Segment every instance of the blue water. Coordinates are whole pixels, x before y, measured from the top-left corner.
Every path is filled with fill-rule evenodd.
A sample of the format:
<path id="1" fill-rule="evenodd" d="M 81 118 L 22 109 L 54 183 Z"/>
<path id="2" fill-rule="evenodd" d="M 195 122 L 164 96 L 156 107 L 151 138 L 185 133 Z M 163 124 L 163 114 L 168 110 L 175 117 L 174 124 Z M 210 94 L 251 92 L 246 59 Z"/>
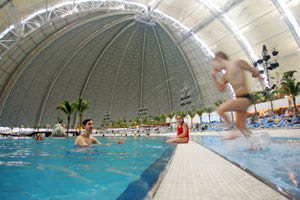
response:
<path id="1" fill-rule="evenodd" d="M 214 151 L 228 159 L 249 170 L 269 181 L 279 187 L 287 191 L 290 197 L 300 198 L 300 138 L 271 138 L 271 142 L 263 150 L 248 150 L 248 145 L 239 139 L 233 140 L 224 140 L 219 136 L 192 136 L 191 139 L 196 142 Z M 293 173 L 299 183 L 296 187 L 289 178 L 289 173 Z"/>
<path id="2" fill-rule="evenodd" d="M 74 138 L 65 139 L 53 138 L 48 138 L 43 141 L 35 141 L 32 139 L 14 140 L 10 139 L 4 139 L 0 140 L 0 199 L 14 199 L 18 200 L 23 199 L 55 199 L 59 200 L 92 199 L 103 200 L 118 199 L 127 199 L 123 196 L 128 196 L 128 192 L 132 188 L 130 184 L 136 182 L 143 182 L 142 188 L 138 191 L 148 191 L 150 186 L 144 181 L 153 183 L 155 179 L 150 179 L 145 176 L 145 170 L 150 173 L 159 174 L 158 170 L 163 170 L 165 166 L 159 162 L 155 162 L 167 152 L 173 153 L 174 145 L 165 144 L 165 138 L 153 138 L 137 137 L 136 139 L 127 136 L 125 144 L 116 144 L 118 138 L 109 138 L 99 137 L 98 139 L 103 143 L 113 142 L 112 146 L 96 145 L 92 147 L 79 148 L 74 146 Z M 165 157 L 165 161 L 169 159 Z M 149 170 L 150 165 L 152 170 Z"/>

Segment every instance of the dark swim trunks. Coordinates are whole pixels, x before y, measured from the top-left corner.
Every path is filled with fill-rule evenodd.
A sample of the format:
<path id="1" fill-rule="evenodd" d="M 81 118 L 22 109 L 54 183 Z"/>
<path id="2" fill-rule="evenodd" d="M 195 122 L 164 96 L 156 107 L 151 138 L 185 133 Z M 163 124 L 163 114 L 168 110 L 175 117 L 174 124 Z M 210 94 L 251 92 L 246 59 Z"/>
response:
<path id="1" fill-rule="evenodd" d="M 252 104 L 252 99 L 250 94 L 243 94 L 245 95 L 236 96 L 236 98 L 246 98 L 250 100 Z"/>

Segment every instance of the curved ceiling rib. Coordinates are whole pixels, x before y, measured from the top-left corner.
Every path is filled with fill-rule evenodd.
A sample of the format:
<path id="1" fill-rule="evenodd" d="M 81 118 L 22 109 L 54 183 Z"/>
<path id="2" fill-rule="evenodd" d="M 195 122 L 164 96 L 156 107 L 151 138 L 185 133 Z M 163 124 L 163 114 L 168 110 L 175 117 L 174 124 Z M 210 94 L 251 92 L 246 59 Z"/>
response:
<path id="1" fill-rule="evenodd" d="M 258 58 L 254 52 L 248 41 L 244 36 L 238 29 L 238 28 L 230 18 L 229 20 L 229 18 L 222 9 L 218 8 L 215 4 L 211 2 L 207 2 L 204 0 L 200 0 L 209 10 L 213 15 L 216 15 L 220 17 L 218 18 L 228 31 L 233 35 L 235 35 L 234 39 L 235 39 L 238 44 L 239 44 L 246 55 L 251 62 L 256 61 Z M 235 5 L 235 2 L 239 2 L 244 0 L 233 0 L 230 2 L 226 4 L 231 5 Z M 231 6 L 230 6 L 224 6 L 226 7 L 228 11 Z"/>
<path id="2" fill-rule="evenodd" d="M 145 50 L 146 34 L 147 36 L 146 31 L 146 27 L 144 28 L 143 41 L 142 57 L 141 63 L 142 61 L 141 66 L 141 75 L 140 90 L 140 103 L 139 108 L 143 107 L 144 106 L 143 103 L 143 88 L 144 72 L 144 64 L 145 54 Z"/>
<path id="3" fill-rule="evenodd" d="M 244 1 L 245 0 L 236 0 L 228 3 L 222 8 L 220 9 L 224 12 L 221 12 L 215 13 L 210 16 L 206 18 L 200 23 L 193 27 L 188 33 L 184 35 L 180 38 L 178 43 L 180 44 L 181 43 L 194 34 L 198 32 L 211 23 L 216 19 L 220 17 L 222 15 L 230 10 L 237 5 Z"/>
<path id="4" fill-rule="evenodd" d="M 22 63 L 17 63 L 15 64 L 19 64 L 12 74 L 8 77 L 6 82 L 5 83 L 2 87 L 0 93 L 0 117 L 1 115 L 3 110 L 3 106 L 4 106 L 10 93 L 16 82 L 25 69 L 25 67 L 24 66 L 37 56 L 38 56 L 39 52 L 40 52 L 48 46 L 50 42 L 54 40 L 59 37 L 60 37 L 61 34 L 65 34 L 80 26 L 84 23 L 86 23 L 90 22 L 99 18 L 101 19 L 104 16 L 97 16 L 95 17 L 87 19 L 89 20 L 81 21 L 76 21 L 72 23 L 65 26 L 58 30 L 43 41 L 42 42 L 38 44 L 33 40 L 31 36 L 28 37 L 33 41 L 36 46 L 30 53 L 26 54 L 26 58 L 25 58 L 20 62 Z M 115 13 L 110 13 L 105 15 L 105 17 L 115 15 Z M 6 56 L 10 57 L 8 54 Z"/>
<path id="5" fill-rule="evenodd" d="M 258 58 L 247 39 L 235 24 L 224 12 L 224 11 L 219 8 L 214 4 L 212 2 L 208 2 L 204 0 L 199 0 L 214 14 L 222 13 L 221 14 L 219 18 L 219 19 L 224 26 L 231 34 L 231 35 L 235 36 L 234 38 L 239 45 L 242 49 L 245 54 L 248 58 L 251 63 L 255 62 Z M 261 74 L 264 79 L 264 84 L 261 80 L 261 83 L 262 87 L 270 85 L 265 74 Z M 233 0 L 228 4 L 232 4 L 234 5 L 232 2 L 237 1 L 241 1 L 239 0 Z M 262 65 L 258 65 L 258 69 L 263 69 Z M 234 97 L 234 92 L 233 95 Z"/>
<path id="6" fill-rule="evenodd" d="M 92 75 L 98 63 L 101 59 L 105 53 L 119 36 L 129 28 L 133 26 L 135 23 L 136 22 L 131 22 L 129 23 L 123 27 L 121 31 L 120 31 L 109 41 L 108 42 L 102 50 L 98 55 L 89 72 L 85 80 L 80 93 L 80 96 L 83 97 L 87 86 Z M 76 120 L 76 118 L 75 117 L 73 123 L 75 126 Z M 75 114 L 76 116 L 76 111 Z"/>
<path id="7" fill-rule="evenodd" d="M 129 45 L 133 37 L 136 32 L 137 28 L 137 26 L 136 26 L 134 31 L 131 33 L 130 37 L 127 42 L 126 46 L 123 52 L 117 68 L 117 70 L 114 76 L 115 76 L 114 78 L 113 85 L 111 89 L 111 92 L 112 96 L 111 94 L 110 107 L 109 112 L 113 111 L 112 110 L 113 103 L 115 92 L 116 91 L 115 87 L 119 72 L 121 66 L 123 62 L 124 57 L 127 51 Z"/>
<path id="8" fill-rule="evenodd" d="M 285 3 L 284 1 L 280 0 L 272 0 L 273 3 L 279 12 L 282 17 L 283 15 L 283 18 L 289 29 L 293 35 L 298 45 L 299 48 L 300 46 L 300 29 L 299 25 L 296 20 L 292 13 L 291 13 L 289 9 Z"/>
<path id="9" fill-rule="evenodd" d="M 174 43 L 182 56 L 183 57 L 185 62 L 188 67 L 189 71 L 190 72 L 194 83 L 197 89 L 196 90 L 198 94 L 198 95 L 199 105 L 201 101 L 201 94 L 200 89 L 193 72 L 190 64 L 188 61 L 188 60 L 185 54 L 179 45 L 180 44 L 177 44 L 174 37 L 168 29 L 159 22 L 155 22 L 157 23 L 161 26 L 171 39 Z"/>
<path id="10" fill-rule="evenodd" d="M 169 80 L 167 71 L 166 67 L 165 60 L 161 47 L 160 41 L 159 41 L 157 33 L 155 27 L 152 26 L 152 29 L 155 34 L 155 36 L 160 52 L 162 62 L 164 69 L 165 80 L 166 82 L 168 94 L 169 106 L 169 112 L 173 111 L 172 110 L 171 94 L 170 91 Z"/>
<path id="11" fill-rule="evenodd" d="M 116 34 L 107 44 L 104 48 L 99 54 L 97 57 L 96 61 L 93 64 L 91 70 L 90 70 L 86 79 L 81 90 L 80 95 L 81 96 L 83 97 L 87 86 L 91 76 L 92 75 L 95 68 L 98 63 L 101 59 L 105 53 L 110 47 L 117 38 L 124 32 L 129 28 L 135 24 L 135 22 L 131 22 L 124 26 L 121 31 Z"/>
<path id="12" fill-rule="evenodd" d="M 56 74 L 55 72 L 55 78 L 54 76 L 53 81 L 50 82 L 48 89 L 44 96 L 39 109 L 39 115 L 37 119 L 37 123 L 39 126 L 43 117 L 44 111 L 44 110 L 54 86 L 61 74 L 68 65 L 76 55 L 79 52 L 91 41 L 96 37 L 112 27 L 124 22 L 132 19 L 132 16 L 127 16 L 129 17 L 125 17 L 117 19 L 113 21 L 108 25 L 107 25 L 102 29 L 98 30 L 91 34 L 77 46 L 74 50 L 69 56 L 69 57 L 62 66 Z M 104 18 L 107 16 L 104 16 L 99 19 Z"/>

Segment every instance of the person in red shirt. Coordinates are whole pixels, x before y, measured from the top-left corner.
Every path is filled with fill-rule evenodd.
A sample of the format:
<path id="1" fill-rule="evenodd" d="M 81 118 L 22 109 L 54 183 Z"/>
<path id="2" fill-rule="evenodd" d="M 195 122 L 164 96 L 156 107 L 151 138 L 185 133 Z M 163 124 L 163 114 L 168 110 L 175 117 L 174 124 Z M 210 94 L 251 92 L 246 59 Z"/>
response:
<path id="1" fill-rule="evenodd" d="M 189 141 L 189 132 L 187 124 L 184 122 L 183 117 L 182 115 L 178 114 L 176 115 L 177 127 L 177 133 L 176 137 L 171 138 L 166 141 L 168 143 L 188 143 Z"/>

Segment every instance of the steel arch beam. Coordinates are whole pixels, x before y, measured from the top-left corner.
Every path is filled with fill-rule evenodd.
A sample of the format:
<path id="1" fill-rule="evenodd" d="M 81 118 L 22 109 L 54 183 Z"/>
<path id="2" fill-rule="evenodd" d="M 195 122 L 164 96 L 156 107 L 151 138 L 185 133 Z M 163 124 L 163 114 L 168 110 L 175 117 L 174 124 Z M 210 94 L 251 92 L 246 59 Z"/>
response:
<path id="1" fill-rule="evenodd" d="M 279 12 L 282 17 L 283 15 L 283 18 L 288 27 L 290 31 L 293 35 L 298 46 L 299 48 L 300 46 L 300 40 L 299 36 L 296 31 L 293 25 L 289 19 L 287 17 L 284 11 L 284 10 L 278 1 L 279 0 L 272 0 L 273 3 Z"/>
<path id="2" fill-rule="evenodd" d="M 112 93 L 110 103 L 110 110 L 109 110 L 112 114 L 112 109 L 113 103 L 115 92 L 116 81 L 119 73 L 120 68 L 123 62 L 124 57 L 127 51 L 129 45 L 133 37 L 136 32 L 137 28 L 137 26 L 136 26 L 134 31 L 131 34 L 129 39 L 126 44 L 125 48 L 123 52 L 117 68 L 117 72 L 115 74 L 114 80 L 111 92 Z"/>
<path id="3" fill-rule="evenodd" d="M 81 96 L 83 97 L 88 84 L 91 77 L 98 63 L 101 59 L 105 53 L 119 36 L 129 28 L 135 24 L 135 22 L 130 22 L 132 23 L 129 23 L 120 31 L 110 40 L 98 55 L 91 68 L 85 80 L 81 90 L 80 95 Z M 76 122 L 76 119 L 75 118 L 73 124 L 77 123 Z M 76 116 L 76 111 L 75 114 Z"/>
<path id="4" fill-rule="evenodd" d="M 32 49 L 30 53 L 27 54 L 27 57 L 22 60 L 19 65 L 9 77 L 1 89 L 0 94 L 0 116 L 1 116 L 3 109 L 3 108 L 12 89 L 19 78 L 20 76 L 26 68 L 26 64 L 32 61 L 39 53 L 50 45 L 52 41 L 53 41 L 62 35 L 67 33 L 83 24 L 90 22 L 94 20 L 100 19 L 104 17 L 107 17 L 115 15 L 123 15 L 123 13 L 122 13 L 111 13 L 107 14 L 90 18 L 86 17 L 79 21 L 75 21 L 74 23 L 69 24 L 64 27 L 60 28 L 58 31 L 46 38 L 41 42 L 33 49 Z M 29 35 L 29 38 L 33 41 L 31 37 Z M 133 14 L 131 13 L 124 13 L 125 14 Z"/>
<path id="5" fill-rule="evenodd" d="M 160 25 L 169 36 L 174 43 L 184 59 L 185 62 L 188 67 L 189 70 L 192 76 L 193 82 L 195 83 L 197 90 L 196 90 L 198 94 L 199 104 L 201 101 L 201 93 L 200 89 L 193 72 L 192 69 L 191 65 L 188 60 L 186 55 L 182 49 L 179 45 L 179 44 L 176 43 L 176 39 L 175 38 L 167 28 L 159 22 L 155 22 L 158 23 Z"/>
<path id="6" fill-rule="evenodd" d="M 145 27 L 144 29 L 143 45 L 142 53 L 142 57 L 141 70 L 141 75 L 140 90 L 140 103 L 139 107 L 142 107 L 143 105 L 143 90 L 144 74 L 144 68 L 145 52 L 145 45 L 147 32 Z"/>
<path id="7" fill-rule="evenodd" d="M 59 70 L 59 71 L 55 73 L 55 78 L 54 76 L 53 81 L 51 81 L 48 87 L 46 94 L 45 94 L 39 109 L 39 115 L 37 118 L 37 122 L 36 124 L 40 125 L 41 121 L 43 117 L 45 107 L 48 101 L 50 95 L 57 81 L 62 73 L 75 56 L 91 41 L 96 37 L 112 27 L 117 25 L 123 22 L 133 19 L 133 17 L 131 16 L 127 16 L 129 17 L 120 18 L 113 21 L 107 26 L 104 27 L 106 28 L 99 30 L 98 30 L 91 34 L 76 47 L 74 51 L 70 54 L 68 59 L 67 59 L 63 65 Z"/>
<path id="8" fill-rule="evenodd" d="M 159 41 L 157 33 L 155 27 L 152 26 L 152 29 L 155 34 L 155 37 L 160 51 L 161 59 L 163 64 L 165 79 L 167 87 L 168 94 L 169 106 L 169 112 L 173 111 L 172 110 L 171 94 L 170 91 L 169 80 L 167 71 L 165 63 L 165 59 L 163 54 L 160 41 Z"/>

